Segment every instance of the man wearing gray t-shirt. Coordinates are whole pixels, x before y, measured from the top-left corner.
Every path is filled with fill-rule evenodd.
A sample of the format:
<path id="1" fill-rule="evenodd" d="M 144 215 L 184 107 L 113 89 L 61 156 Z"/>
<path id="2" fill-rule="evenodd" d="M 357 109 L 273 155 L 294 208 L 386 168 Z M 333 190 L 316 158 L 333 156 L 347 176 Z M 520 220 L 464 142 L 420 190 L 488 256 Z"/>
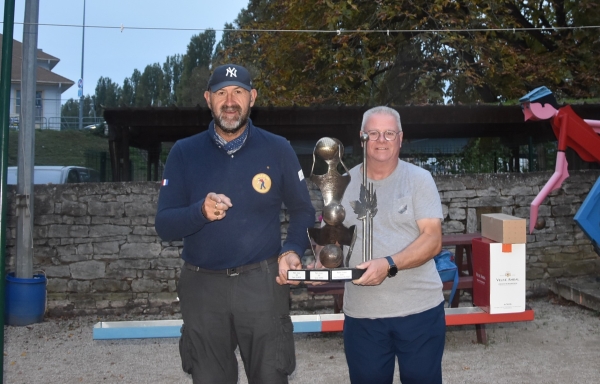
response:
<path id="1" fill-rule="evenodd" d="M 349 266 L 367 270 L 360 279 L 346 283 L 344 298 L 345 325 L 344 330 L 345 349 L 351 383 L 392 383 L 396 357 L 399 362 L 401 383 L 442 383 L 441 364 L 446 330 L 443 302 L 442 284 L 432 258 L 440 252 L 442 238 L 441 221 L 443 217 L 440 198 L 431 174 L 423 169 L 398 159 L 403 137 L 399 113 L 389 107 L 375 107 L 364 113 L 361 131 L 370 135 L 367 144 L 367 177 L 376 192 L 378 211 L 373 220 L 373 259 L 362 263 L 362 247 L 355 247 Z M 363 169 L 361 164 L 350 170 L 351 181 L 341 202 L 347 213 L 343 224 L 347 227 L 354 225 L 361 229 L 362 223 L 354 214 L 349 201 L 358 200 Z M 362 244 L 362 231 L 358 229 L 356 243 Z"/>

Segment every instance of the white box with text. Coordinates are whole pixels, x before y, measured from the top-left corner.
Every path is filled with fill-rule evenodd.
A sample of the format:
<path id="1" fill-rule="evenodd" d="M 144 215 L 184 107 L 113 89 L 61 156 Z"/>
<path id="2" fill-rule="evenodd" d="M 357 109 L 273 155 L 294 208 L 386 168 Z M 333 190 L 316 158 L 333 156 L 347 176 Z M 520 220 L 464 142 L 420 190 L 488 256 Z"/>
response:
<path id="1" fill-rule="evenodd" d="M 491 314 L 521 312 L 525 311 L 526 285 L 526 249 L 525 244 L 504 244 L 485 238 L 473 239 L 472 246 L 473 286 L 473 303 Z"/>

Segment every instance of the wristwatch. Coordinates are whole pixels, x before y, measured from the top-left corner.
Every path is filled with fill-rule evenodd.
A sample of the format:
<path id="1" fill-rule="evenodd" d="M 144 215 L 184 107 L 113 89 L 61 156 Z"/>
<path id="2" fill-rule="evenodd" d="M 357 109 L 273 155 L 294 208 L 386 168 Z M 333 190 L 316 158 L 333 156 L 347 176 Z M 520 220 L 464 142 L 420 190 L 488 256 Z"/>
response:
<path id="1" fill-rule="evenodd" d="M 387 256 L 384 258 L 386 258 L 389 264 L 388 273 L 387 277 L 393 277 L 397 274 L 398 270 L 398 269 L 393 260 L 391 256 Z"/>

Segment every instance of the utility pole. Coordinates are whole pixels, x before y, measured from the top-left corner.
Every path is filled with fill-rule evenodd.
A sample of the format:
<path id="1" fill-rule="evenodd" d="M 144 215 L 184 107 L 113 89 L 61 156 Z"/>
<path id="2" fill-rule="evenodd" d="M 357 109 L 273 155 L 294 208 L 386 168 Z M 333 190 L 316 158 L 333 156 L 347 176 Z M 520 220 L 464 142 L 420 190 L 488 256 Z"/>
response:
<path id="1" fill-rule="evenodd" d="M 84 55 L 85 33 L 85 18 L 86 0 L 84 0 L 83 5 L 83 18 L 82 39 L 81 62 L 81 75 L 80 79 L 78 83 L 78 91 L 80 99 L 79 108 L 79 130 L 82 130 L 83 126 L 83 113 L 84 101 L 83 90 L 84 68 Z"/>
<path id="2" fill-rule="evenodd" d="M 33 227 L 34 207 L 33 188 L 34 154 L 36 110 L 35 102 L 36 94 L 37 45 L 39 12 L 39 0 L 26 0 L 23 30 L 23 41 L 21 95 L 21 106 L 18 155 L 18 168 L 16 204 L 17 208 L 17 250 L 15 268 L 15 278 L 33 278 Z"/>

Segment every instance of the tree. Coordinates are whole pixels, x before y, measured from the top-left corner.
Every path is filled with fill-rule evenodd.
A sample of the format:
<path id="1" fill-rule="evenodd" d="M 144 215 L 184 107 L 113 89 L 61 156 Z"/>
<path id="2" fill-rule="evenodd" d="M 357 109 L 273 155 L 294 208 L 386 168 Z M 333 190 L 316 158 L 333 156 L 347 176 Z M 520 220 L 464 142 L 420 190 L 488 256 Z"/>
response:
<path id="1" fill-rule="evenodd" d="M 80 100 L 76 99 L 70 98 L 61 106 L 61 118 L 72 118 L 79 117 Z M 94 115 L 94 112 L 92 108 L 93 102 L 93 98 L 89 95 L 84 96 L 83 109 L 83 117 L 89 117 Z"/>
<path id="2" fill-rule="evenodd" d="M 79 100 L 76 100 L 72 98 L 69 98 L 61 107 L 61 117 L 75 117 L 79 115 Z"/>
<path id="3" fill-rule="evenodd" d="M 110 78 L 104 77 L 100 77 L 97 83 L 95 91 L 95 107 L 97 116 L 101 116 L 103 107 L 117 107 L 119 100 L 121 97 L 121 88 L 118 84 L 113 82 Z"/>
<path id="4" fill-rule="evenodd" d="M 333 104 L 356 105 L 463 102 L 502 102 L 518 98 L 534 87 L 546 85 L 559 94 L 580 98 L 597 96 L 600 89 L 600 69 L 594 59 L 598 50 L 598 28 L 574 28 L 600 25 L 600 6 L 597 1 L 495 0 L 482 1 L 414 0 L 339 1 L 329 0 L 251 0 L 235 21 L 240 31 L 227 37 L 233 44 L 224 48 L 219 54 L 223 57 L 236 57 L 241 62 L 250 63 L 260 71 L 255 80 L 262 98 L 275 105 L 302 104 Z M 302 30 L 329 31 L 325 33 L 265 32 L 250 32 L 245 30 Z"/>
<path id="5" fill-rule="evenodd" d="M 458 166 L 461 172 L 470 173 L 490 173 L 505 172 L 509 171 L 508 167 L 511 157 L 511 153 L 510 149 L 502 144 L 500 138 L 475 138 L 470 140 L 468 144 L 458 156 L 459 162 Z"/>
<path id="6" fill-rule="evenodd" d="M 216 46 L 212 61 L 213 66 L 216 66 L 224 64 L 230 60 L 227 59 L 232 59 L 235 52 L 231 49 L 229 49 L 242 42 L 240 39 L 236 39 L 236 36 L 240 34 L 233 31 L 229 31 L 235 28 L 232 23 L 224 23 L 224 30 L 221 39 Z M 224 55 L 227 50 L 231 54 L 226 57 Z M 235 59 L 230 62 L 236 62 Z"/>
<path id="7" fill-rule="evenodd" d="M 159 97 L 163 89 L 164 76 L 160 64 L 156 63 L 152 65 L 147 65 L 138 82 L 135 91 L 135 106 L 161 106 L 160 98 Z"/>
<path id="8" fill-rule="evenodd" d="M 184 106 L 206 105 L 205 101 L 203 97 L 198 97 L 199 92 L 204 93 L 210 74 L 209 68 L 211 63 L 216 40 L 216 35 L 214 30 L 208 30 L 200 34 L 192 36 L 190 43 L 188 45 L 186 54 L 183 57 L 183 69 L 181 73 L 181 77 L 176 89 L 176 95 L 177 105 Z"/>
<path id="9" fill-rule="evenodd" d="M 204 32 L 197 35 L 193 35 L 187 47 L 187 51 L 183 58 L 183 75 L 191 75 L 193 68 L 200 67 L 207 67 L 211 64 L 211 60 L 216 40 L 216 34 L 214 30 L 209 29 Z"/>
<path id="10" fill-rule="evenodd" d="M 102 115 L 101 106 L 107 107 L 124 106 L 136 106 L 140 107 L 176 105 L 185 106 L 206 105 L 203 95 L 210 73 L 210 69 L 216 38 L 215 30 L 208 30 L 203 33 L 192 36 L 185 55 L 178 54 L 167 57 L 163 64 L 155 63 L 147 66 L 142 73 L 136 68 L 130 77 L 124 79 L 122 88 L 109 78 L 101 77 L 98 81 L 94 98 L 96 99 L 95 106 L 97 115 Z M 70 113 L 71 106 L 67 106 L 66 112 Z"/>
<path id="11" fill-rule="evenodd" d="M 175 92 L 179 84 L 183 68 L 183 56 L 178 54 L 168 57 L 162 67 L 163 71 L 163 85 L 161 89 L 160 98 L 163 105 L 177 104 L 177 100 Z"/>
<path id="12" fill-rule="evenodd" d="M 124 79 L 120 100 L 119 104 L 126 106 L 136 106 L 136 95 L 137 87 L 141 78 L 141 74 L 138 69 L 134 69 L 132 76 Z"/>

